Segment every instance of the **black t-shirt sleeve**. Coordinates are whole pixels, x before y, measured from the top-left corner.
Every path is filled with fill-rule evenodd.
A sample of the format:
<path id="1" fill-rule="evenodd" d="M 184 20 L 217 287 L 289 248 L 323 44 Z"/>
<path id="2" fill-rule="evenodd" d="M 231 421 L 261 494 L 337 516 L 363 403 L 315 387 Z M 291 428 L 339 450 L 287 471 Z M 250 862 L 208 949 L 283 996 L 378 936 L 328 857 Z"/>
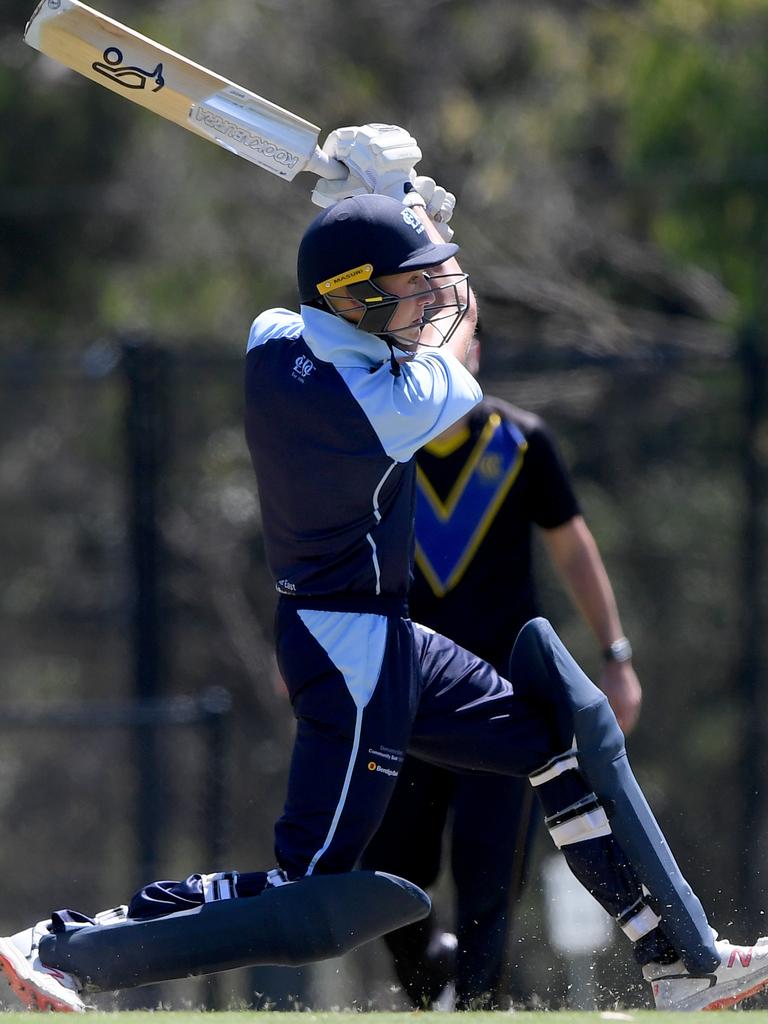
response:
<path id="1" fill-rule="evenodd" d="M 551 529 L 563 525 L 581 512 L 569 474 L 555 441 L 545 424 L 539 421 L 527 436 L 528 448 L 525 459 L 525 467 L 528 480 L 528 490 L 529 514 L 532 521 L 542 528 Z"/>

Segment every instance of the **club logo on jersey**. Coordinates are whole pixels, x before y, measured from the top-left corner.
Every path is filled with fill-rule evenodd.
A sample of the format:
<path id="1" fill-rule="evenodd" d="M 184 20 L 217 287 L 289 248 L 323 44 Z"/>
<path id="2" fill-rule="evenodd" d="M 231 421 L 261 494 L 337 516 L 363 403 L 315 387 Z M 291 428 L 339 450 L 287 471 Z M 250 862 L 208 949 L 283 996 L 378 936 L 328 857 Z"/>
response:
<path id="1" fill-rule="evenodd" d="M 505 467 L 501 456 L 497 453 L 491 453 L 484 456 L 480 461 L 477 468 L 477 472 L 485 479 L 490 481 L 499 479 L 504 471 Z"/>
<path id="2" fill-rule="evenodd" d="M 117 47 L 111 46 L 104 50 L 101 61 L 93 62 L 92 69 L 113 82 L 127 89 L 138 90 L 144 90 L 148 82 L 153 81 L 155 85 L 151 92 L 156 92 L 164 87 L 163 66 L 160 62 L 151 72 L 135 66 L 122 66 L 123 54 Z"/>
<path id="3" fill-rule="evenodd" d="M 404 221 L 415 230 L 418 235 L 424 232 L 424 226 L 417 214 L 416 214 L 408 207 L 404 207 L 401 211 L 401 216 Z"/>
<path id="4" fill-rule="evenodd" d="M 316 368 L 314 362 L 307 356 L 301 355 L 295 360 L 292 373 L 293 379 L 298 380 L 303 383 L 305 380 Z"/>

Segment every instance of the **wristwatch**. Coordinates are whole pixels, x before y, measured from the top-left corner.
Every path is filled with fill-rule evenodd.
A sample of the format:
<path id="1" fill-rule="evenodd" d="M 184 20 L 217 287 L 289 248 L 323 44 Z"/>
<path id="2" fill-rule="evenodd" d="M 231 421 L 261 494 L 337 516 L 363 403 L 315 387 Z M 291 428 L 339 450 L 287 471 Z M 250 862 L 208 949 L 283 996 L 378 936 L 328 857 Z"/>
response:
<path id="1" fill-rule="evenodd" d="M 608 647 L 603 650 L 604 661 L 622 663 L 632 660 L 633 652 L 630 641 L 625 637 L 621 637 L 611 643 Z"/>

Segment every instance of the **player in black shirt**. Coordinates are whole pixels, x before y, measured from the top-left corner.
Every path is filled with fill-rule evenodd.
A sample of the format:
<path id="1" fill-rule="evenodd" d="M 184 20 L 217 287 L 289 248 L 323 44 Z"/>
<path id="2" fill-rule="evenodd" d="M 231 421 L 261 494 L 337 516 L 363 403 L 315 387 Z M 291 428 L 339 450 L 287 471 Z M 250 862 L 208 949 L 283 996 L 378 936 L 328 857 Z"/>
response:
<path id="1" fill-rule="evenodd" d="M 418 452 L 416 568 L 409 599 L 412 618 L 449 637 L 505 672 L 513 639 L 524 623 L 540 613 L 532 563 L 533 527 L 539 528 L 553 561 L 606 653 L 623 636 L 612 592 L 595 544 L 584 521 L 566 468 L 547 426 L 538 416 L 488 396 L 459 424 Z M 364 855 L 364 865 L 395 870 L 425 886 L 433 885 L 439 873 L 445 825 L 452 815 L 450 856 L 456 895 L 456 938 L 438 928 L 434 916 L 386 936 L 399 980 L 415 1005 L 430 1005 L 453 974 L 458 1009 L 500 1005 L 509 908 L 519 900 L 536 820 L 530 788 L 513 778 L 489 774 L 457 774 L 409 756 L 383 823 Z M 640 705 L 640 687 L 630 659 L 606 661 L 605 684 L 625 731 L 634 724 Z"/>
<path id="2" fill-rule="evenodd" d="M 564 464 L 540 418 L 494 398 L 486 398 L 451 436 L 438 439 L 418 452 L 416 574 L 408 597 L 412 617 L 443 633 L 504 671 L 511 646 L 510 640 L 525 622 L 540 613 L 532 567 L 532 535 L 534 525 L 548 531 L 562 525 L 581 513 Z M 467 616 L 467 596 L 472 593 L 472 614 Z"/>

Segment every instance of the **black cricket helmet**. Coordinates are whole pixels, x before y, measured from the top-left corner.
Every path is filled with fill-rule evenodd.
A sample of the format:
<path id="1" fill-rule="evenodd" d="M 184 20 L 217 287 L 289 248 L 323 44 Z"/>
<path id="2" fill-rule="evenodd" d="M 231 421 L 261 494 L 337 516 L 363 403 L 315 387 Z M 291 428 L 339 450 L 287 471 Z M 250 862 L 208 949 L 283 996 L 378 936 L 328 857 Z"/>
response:
<path id="1" fill-rule="evenodd" d="M 298 251 L 298 283 L 301 302 L 318 306 L 336 315 L 344 316 L 327 296 L 343 287 L 363 313 L 355 325 L 367 332 L 397 342 L 397 333 L 388 330 L 402 297 L 382 289 L 375 281 L 380 277 L 438 267 L 458 252 L 457 244 L 432 242 L 419 215 L 412 209 L 389 197 L 373 194 L 366 194 L 342 200 L 327 208 L 310 224 L 303 237 Z M 424 309 L 424 322 L 435 326 L 440 345 L 445 343 L 458 326 L 468 307 L 468 284 L 466 274 L 427 275 L 427 292 L 433 300 Z"/>

